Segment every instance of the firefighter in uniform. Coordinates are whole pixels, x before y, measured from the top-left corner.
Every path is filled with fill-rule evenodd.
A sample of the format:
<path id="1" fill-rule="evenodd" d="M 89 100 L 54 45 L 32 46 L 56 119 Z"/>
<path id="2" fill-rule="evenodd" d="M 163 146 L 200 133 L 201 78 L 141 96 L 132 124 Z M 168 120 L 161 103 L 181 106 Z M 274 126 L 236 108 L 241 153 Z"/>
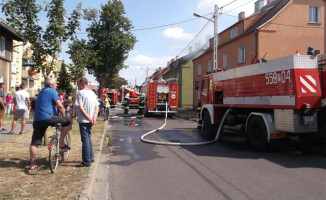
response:
<path id="1" fill-rule="evenodd" d="M 145 95 L 146 94 L 142 93 L 139 100 L 139 105 L 138 107 L 139 109 L 137 117 L 140 119 L 144 118 L 144 114 L 145 100 Z"/>
<path id="2" fill-rule="evenodd" d="M 129 97 L 129 93 L 127 94 L 126 95 L 122 103 L 123 105 L 124 113 L 124 117 L 127 117 L 129 114 L 129 102 L 130 104 Z"/>

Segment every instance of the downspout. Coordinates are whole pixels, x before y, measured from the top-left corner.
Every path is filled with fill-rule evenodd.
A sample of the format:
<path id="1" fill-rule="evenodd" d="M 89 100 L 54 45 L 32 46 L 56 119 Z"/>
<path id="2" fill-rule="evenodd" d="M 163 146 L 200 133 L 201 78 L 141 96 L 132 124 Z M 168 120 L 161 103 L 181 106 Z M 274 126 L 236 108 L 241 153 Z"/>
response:
<path id="1" fill-rule="evenodd" d="M 9 70 L 9 85 L 8 83 L 9 86 L 7 90 L 9 90 L 6 92 L 10 92 L 11 90 L 12 85 L 11 87 L 12 80 L 11 82 L 12 76 L 12 62 L 14 61 L 11 61 L 9 65 L 10 69 Z M 13 60 L 13 55 L 11 55 L 11 60 Z"/>
<path id="2" fill-rule="evenodd" d="M 255 50 L 254 48 L 255 54 L 255 59 L 258 60 L 258 29 L 256 29 L 255 32 L 255 45 L 254 43 L 255 48 L 254 46 Z"/>

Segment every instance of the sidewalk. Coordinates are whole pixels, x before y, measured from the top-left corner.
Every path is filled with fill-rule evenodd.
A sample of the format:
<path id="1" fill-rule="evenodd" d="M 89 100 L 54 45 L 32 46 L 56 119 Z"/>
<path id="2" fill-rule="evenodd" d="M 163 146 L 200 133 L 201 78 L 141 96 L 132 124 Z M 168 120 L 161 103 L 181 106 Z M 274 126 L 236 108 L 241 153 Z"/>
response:
<path id="1" fill-rule="evenodd" d="M 21 124 L 20 120 L 18 120 L 16 125 L 15 134 L 11 135 L 6 133 L 10 132 L 11 128 L 12 122 L 11 120 L 4 120 L 4 127 L 6 130 L 7 131 L 0 132 L 0 141 L 5 140 L 11 137 L 16 136 L 17 136 L 21 129 Z M 32 122 L 34 121 L 31 119 L 27 119 L 26 122 L 25 130 L 24 130 L 23 134 L 29 133 L 29 132 L 33 131 Z"/>

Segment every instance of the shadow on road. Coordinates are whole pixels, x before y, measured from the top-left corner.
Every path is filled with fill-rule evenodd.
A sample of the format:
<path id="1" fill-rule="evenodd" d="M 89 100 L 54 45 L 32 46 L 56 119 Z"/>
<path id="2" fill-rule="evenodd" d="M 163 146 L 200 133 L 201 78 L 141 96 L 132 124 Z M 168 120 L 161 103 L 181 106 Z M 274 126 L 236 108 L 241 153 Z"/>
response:
<path id="1" fill-rule="evenodd" d="M 198 156 L 203 156 L 222 157 L 242 159 L 264 159 L 287 168 L 302 168 L 306 167 L 326 169 L 326 157 L 310 154 L 306 154 L 296 146 L 278 147 L 264 151 L 259 151 L 250 146 L 245 138 L 229 137 L 224 137 L 223 142 L 215 143 L 210 145 L 202 146 L 183 146 L 184 149 Z"/>

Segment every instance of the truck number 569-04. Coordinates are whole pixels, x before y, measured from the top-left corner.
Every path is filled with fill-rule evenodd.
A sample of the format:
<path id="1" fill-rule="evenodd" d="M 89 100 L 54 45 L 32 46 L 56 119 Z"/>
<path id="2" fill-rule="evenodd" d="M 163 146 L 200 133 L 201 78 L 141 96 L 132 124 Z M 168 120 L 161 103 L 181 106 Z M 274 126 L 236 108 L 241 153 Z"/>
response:
<path id="1" fill-rule="evenodd" d="M 271 85 L 281 83 L 286 83 L 286 82 L 290 83 L 291 81 L 290 70 L 286 70 L 286 71 L 273 72 L 267 73 L 265 75 L 266 85 Z"/>

